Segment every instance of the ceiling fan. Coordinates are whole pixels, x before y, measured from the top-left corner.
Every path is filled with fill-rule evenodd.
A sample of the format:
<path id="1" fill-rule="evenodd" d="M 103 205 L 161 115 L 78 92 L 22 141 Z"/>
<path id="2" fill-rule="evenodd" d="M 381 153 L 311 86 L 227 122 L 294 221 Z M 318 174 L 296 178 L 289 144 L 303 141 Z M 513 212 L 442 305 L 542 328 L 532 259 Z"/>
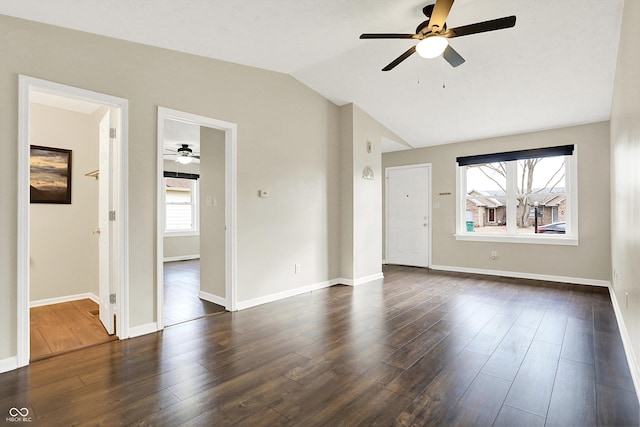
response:
<path id="1" fill-rule="evenodd" d="M 360 39 L 415 39 L 420 41 L 383 68 L 382 71 L 389 71 L 416 52 L 424 58 L 434 58 L 441 55 L 453 67 L 457 67 L 465 62 L 464 58 L 448 44 L 448 39 L 463 36 L 513 27 L 516 22 L 516 16 L 510 16 L 476 23 L 455 28 L 447 29 L 446 20 L 455 0 L 436 0 L 435 4 L 425 6 L 422 10 L 427 19 L 417 26 L 415 34 L 373 33 L 361 34 Z"/>
<path id="2" fill-rule="evenodd" d="M 175 161 L 182 164 L 187 164 L 191 163 L 195 159 L 200 159 L 200 156 L 193 154 L 193 149 L 189 148 L 189 144 L 181 144 L 181 147 L 176 150 L 166 149 L 168 151 L 172 154 L 164 154 L 167 156 L 171 156 L 175 155 L 176 157 Z"/>

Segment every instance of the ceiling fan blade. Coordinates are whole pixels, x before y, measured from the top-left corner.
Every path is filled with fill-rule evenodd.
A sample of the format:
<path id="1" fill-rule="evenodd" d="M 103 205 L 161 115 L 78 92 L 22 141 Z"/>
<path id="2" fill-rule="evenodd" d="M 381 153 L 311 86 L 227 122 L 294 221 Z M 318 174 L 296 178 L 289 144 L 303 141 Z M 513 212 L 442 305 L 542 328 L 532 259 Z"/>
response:
<path id="1" fill-rule="evenodd" d="M 359 39 L 420 39 L 421 37 L 417 34 L 406 34 L 384 33 L 366 33 L 360 35 Z"/>
<path id="2" fill-rule="evenodd" d="M 454 2 L 454 0 L 436 0 L 433 10 L 431 14 L 429 28 L 432 29 L 437 26 L 438 27 L 438 31 L 443 29 L 447 18 Z"/>
<path id="3" fill-rule="evenodd" d="M 415 46 L 413 46 L 410 48 L 397 58 L 381 70 L 383 71 L 390 71 L 403 61 L 413 54 L 416 50 Z"/>
<path id="4" fill-rule="evenodd" d="M 443 53 L 443 57 L 452 67 L 456 67 L 463 64 L 465 60 L 458 52 L 449 45 L 444 51 Z"/>
<path id="5" fill-rule="evenodd" d="M 444 36 L 448 38 L 451 38 L 463 36 L 485 32 L 509 28 L 514 27 L 516 22 L 516 16 L 509 16 L 492 20 L 491 20 L 454 28 L 447 30 Z"/>

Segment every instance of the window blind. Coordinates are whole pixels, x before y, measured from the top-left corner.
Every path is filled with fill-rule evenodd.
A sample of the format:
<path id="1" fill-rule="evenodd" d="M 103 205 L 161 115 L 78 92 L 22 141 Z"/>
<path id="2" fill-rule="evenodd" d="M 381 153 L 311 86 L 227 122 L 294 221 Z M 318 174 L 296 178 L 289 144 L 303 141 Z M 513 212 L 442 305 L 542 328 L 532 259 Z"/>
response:
<path id="1" fill-rule="evenodd" d="M 565 145 L 560 146 L 521 150 L 507 152 L 457 157 L 456 160 L 459 166 L 465 166 L 510 161 L 534 158 L 572 155 L 574 150 L 574 145 Z"/>

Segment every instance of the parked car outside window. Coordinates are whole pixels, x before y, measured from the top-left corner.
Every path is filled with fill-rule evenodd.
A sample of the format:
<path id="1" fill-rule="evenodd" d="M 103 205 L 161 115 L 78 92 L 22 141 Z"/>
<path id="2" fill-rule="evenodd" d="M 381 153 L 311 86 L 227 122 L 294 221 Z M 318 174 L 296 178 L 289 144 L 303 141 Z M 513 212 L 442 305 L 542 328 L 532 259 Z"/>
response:
<path id="1" fill-rule="evenodd" d="M 565 234 L 566 226 L 566 222 L 558 222 L 549 224 L 545 225 L 542 225 L 538 226 L 538 233 L 561 234 Z"/>

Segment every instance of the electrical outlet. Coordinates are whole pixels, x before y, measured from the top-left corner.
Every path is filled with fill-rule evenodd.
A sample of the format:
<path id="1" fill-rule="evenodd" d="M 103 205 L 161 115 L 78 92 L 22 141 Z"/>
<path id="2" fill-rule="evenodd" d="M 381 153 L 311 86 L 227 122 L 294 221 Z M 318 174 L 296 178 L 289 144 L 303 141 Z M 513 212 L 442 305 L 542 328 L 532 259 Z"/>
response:
<path id="1" fill-rule="evenodd" d="M 297 273 L 295 274 L 300 273 L 301 267 L 301 265 L 299 264 L 295 264 L 294 267 L 294 272 Z"/>

